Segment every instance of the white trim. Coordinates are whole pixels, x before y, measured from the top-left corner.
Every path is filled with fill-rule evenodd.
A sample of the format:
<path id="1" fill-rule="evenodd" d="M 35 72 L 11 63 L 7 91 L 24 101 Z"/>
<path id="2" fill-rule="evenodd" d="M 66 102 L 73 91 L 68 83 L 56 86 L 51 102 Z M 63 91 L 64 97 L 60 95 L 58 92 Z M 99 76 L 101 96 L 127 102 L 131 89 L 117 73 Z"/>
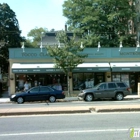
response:
<path id="1" fill-rule="evenodd" d="M 76 67 L 79 68 L 85 68 L 88 67 L 86 68 L 91 67 L 89 68 L 94 67 L 110 67 L 109 63 L 84 63 L 80 64 Z"/>
<path id="2" fill-rule="evenodd" d="M 140 67 L 140 62 L 133 62 L 127 63 L 129 62 L 123 63 L 125 62 L 121 63 L 110 63 L 110 65 L 112 68 L 115 67 Z"/>
<path id="3" fill-rule="evenodd" d="M 55 68 L 54 65 L 55 64 L 25 64 L 17 63 L 13 63 L 12 65 L 12 69 L 20 69 L 24 68 L 22 69 L 27 68 Z"/>

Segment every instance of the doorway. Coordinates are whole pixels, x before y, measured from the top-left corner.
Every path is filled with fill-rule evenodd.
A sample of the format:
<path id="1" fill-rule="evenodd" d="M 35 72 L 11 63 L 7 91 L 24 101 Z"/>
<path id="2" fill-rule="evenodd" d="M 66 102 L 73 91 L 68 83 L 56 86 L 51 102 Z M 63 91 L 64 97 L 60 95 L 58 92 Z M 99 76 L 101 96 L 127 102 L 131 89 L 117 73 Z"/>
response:
<path id="1" fill-rule="evenodd" d="M 95 73 L 95 85 L 96 85 L 102 82 L 105 82 L 105 74 L 103 73 Z"/>

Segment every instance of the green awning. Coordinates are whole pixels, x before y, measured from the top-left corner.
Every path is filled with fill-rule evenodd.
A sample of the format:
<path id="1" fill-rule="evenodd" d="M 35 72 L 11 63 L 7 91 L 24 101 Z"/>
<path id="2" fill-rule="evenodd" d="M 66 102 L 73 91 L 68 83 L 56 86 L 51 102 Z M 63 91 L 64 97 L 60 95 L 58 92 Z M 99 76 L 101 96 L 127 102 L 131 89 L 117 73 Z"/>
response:
<path id="1" fill-rule="evenodd" d="M 128 62 L 130 63 L 126 62 L 127 63 L 124 62 L 122 63 L 110 63 L 111 68 L 113 72 L 127 72 L 140 71 L 140 63 L 138 62 Z"/>
<path id="2" fill-rule="evenodd" d="M 48 63 L 44 64 L 25 64 L 17 63 L 13 63 L 12 68 L 12 72 L 15 73 L 58 73 L 63 72 L 59 69 L 56 69 L 54 66 L 54 64 L 49 64 L 51 63 L 46 64 Z"/>
<path id="3" fill-rule="evenodd" d="M 77 67 L 77 68 L 74 69 L 73 72 L 106 72 L 110 71 L 110 67 L 109 63 L 81 63 L 83 64 L 79 64 Z"/>
<path id="4" fill-rule="evenodd" d="M 60 73 L 64 72 L 60 69 L 55 68 L 54 66 L 55 65 L 51 63 L 41 64 L 27 64 L 17 63 L 13 63 L 12 68 L 12 72 L 15 73 Z M 75 72 L 105 72 L 110 71 L 110 67 L 109 63 L 82 63 L 84 64 L 80 64 L 72 71 Z"/>

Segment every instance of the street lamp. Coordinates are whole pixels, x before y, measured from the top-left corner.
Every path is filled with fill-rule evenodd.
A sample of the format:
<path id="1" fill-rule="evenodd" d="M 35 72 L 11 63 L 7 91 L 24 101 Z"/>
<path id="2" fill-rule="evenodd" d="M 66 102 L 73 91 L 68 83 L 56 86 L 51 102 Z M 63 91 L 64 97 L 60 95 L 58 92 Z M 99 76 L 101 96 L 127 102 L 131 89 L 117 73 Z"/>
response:
<path id="1" fill-rule="evenodd" d="M 45 32 L 41 32 L 41 43 L 40 48 L 42 53 L 43 44 L 42 46 L 42 41 L 43 33 Z"/>
<path id="2" fill-rule="evenodd" d="M 25 49 L 24 43 L 23 41 L 22 47 L 21 47 L 23 51 L 24 52 L 25 52 L 24 48 Z"/>
<path id="3" fill-rule="evenodd" d="M 83 42 L 81 42 L 80 48 L 83 49 L 84 47 L 83 46 Z"/>
<path id="4" fill-rule="evenodd" d="M 121 49 L 123 46 L 122 47 L 122 42 L 120 42 L 119 51 L 121 51 Z"/>
<path id="5" fill-rule="evenodd" d="M 60 41 L 58 41 L 58 48 L 61 48 Z"/>
<path id="6" fill-rule="evenodd" d="M 137 51 L 140 46 L 139 44 L 139 40 L 138 42 L 137 40 L 136 47 L 135 51 Z"/>
<path id="7" fill-rule="evenodd" d="M 98 52 L 101 47 L 100 42 L 98 42 L 98 48 L 97 50 Z"/>

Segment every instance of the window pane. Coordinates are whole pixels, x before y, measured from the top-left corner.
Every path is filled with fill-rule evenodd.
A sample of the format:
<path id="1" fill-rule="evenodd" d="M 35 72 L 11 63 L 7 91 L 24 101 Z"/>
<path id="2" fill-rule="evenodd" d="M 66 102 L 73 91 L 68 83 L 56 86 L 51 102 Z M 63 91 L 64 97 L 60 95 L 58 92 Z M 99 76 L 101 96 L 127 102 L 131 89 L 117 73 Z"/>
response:
<path id="1" fill-rule="evenodd" d="M 102 84 L 98 87 L 101 89 L 106 89 L 106 84 Z"/>
<path id="2" fill-rule="evenodd" d="M 31 88 L 30 93 L 37 92 L 39 91 L 39 87 L 36 87 L 32 89 Z"/>
<path id="3" fill-rule="evenodd" d="M 108 83 L 108 88 L 116 88 L 116 87 L 115 83 Z"/>
<path id="4" fill-rule="evenodd" d="M 126 87 L 124 83 L 117 83 L 118 87 Z"/>
<path id="5" fill-rule="evenodd" d="M 42 87 L 41 86 L 40 91 L 47 92 L 45 91 L 49 91 L 51 90 L 47 87 Z"/>

